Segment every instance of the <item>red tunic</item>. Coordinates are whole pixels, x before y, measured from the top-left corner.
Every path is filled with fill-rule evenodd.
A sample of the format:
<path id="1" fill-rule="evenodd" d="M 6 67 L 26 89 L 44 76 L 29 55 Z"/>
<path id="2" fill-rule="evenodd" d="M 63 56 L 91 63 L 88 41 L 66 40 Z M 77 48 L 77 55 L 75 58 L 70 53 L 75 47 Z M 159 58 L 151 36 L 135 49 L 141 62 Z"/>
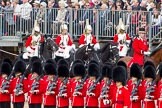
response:
<path id="1" fill-rule="evenodd" d="M 98 99 L 100 95 L 100 83 L 97 83 L 97 84 L 94 90 L 92 90 L 92 93 L 96 94 L 94 96 L 90 96 L 86 95 L 86 103 L 87 105 L 85 106 L 90 107 L 98 107 Z M 94 84 L 94 81 L 93 81 L 89 79 L 88 78 L 87 85 L 87 92 L 89 88 L 89 87 Z"/>
<path id="2" fill-rule="evenodd" d="M 58 45 L 62 44 L 60 43 L 61 41 L 61 35 L 58 35 L 55 41 L 57 45 Z M 68 40 L 67 45 L 71 46 L 73 43 L 69 35 L 68 36 Z"/>
<path id="3" fill-rule="evenodd" d="M 158 104 L 157 102 L 158 108 L 162 108 L 162 83 L 161 79 L 158 83 L 158 94 L 157 92 L 158 100 Z"/>
<path id="4" fill-rule="evenodd" d="M 46 92 L 47 92 L 49 88 L 48 89 L 48 85 L 52 83 L 52 81 L 46 80 L 44 80 L 45 86 L 46 91 L 45 90 L 44 97 L 44 106 L 56 106 L 56 98 L 57 92 L 57 88 L 56 88 L 52 90 L 52 91 L 56 92 L 54 94 L 46 95 Z M 56 81 L 56 83 L 57 83 L 57 82 Z"/>
<path id="5" fill-rule="evenodd" d="M 145 98 L 146 94 L 146 89 L 151 86 L 149 84 L 148 85 L 145 79 L 142 83 L 142 91 L 141 91 L 143 95 L 144 107 L 145 108 L 155 108 L 155 105 L 154 100 L 158 99 L 157 98 L 157 87 L 155 83 L 154 86 L 154 92 L 152 92 L 151 91 L 150 96 L 154 96 L 153 97 L 152 99 L 147 99 Z"/>
<path id="6" fill-rule="evenodd" d="M 71 88 L 69 87 L 71 87 L 69 81 L 68 82 L 66 85 L 66 88 L 64 92 L 62 93 L 67 93 L 67 96 L 65 97 L 61 97 L 57 96 L 58 106 L 59 107 L 65 107 L 69 106 L 69 100 L 71 92 Z M 63 86 L 63 82 L 59 79 L 58 78 L 57 89 L 59 95 L 60 91 L 60 87 Z"/>
<path id="7" fill-rule="evenodd" d="M 143 40 L 139 38 L 135 38 L 132 45 L 134 52 L 133 58 L 129 64 L 129 67 L 132 65 L 130 64 L 137 63 L 140 65 L 143 65 L 144 63 L 144 56 L 143 51 L 148 51 L 148 49 L 147 40 Z"/>
<path id="8" fill-rule="evenodd" d="M 133 96 L 138 96 L 138 98 L 135 102 L 131 101 L 131 108 L 142 108 L 141 103 L 142 95 L 141 90 L 142 92 L 142 84 L 140 84 L 137 89 L 138 89 L 137 92 L 138 93 Z M 132 80 L 130 80 L 127 82 L 127 86 L 130 93 L 131 93 L 134 88 L 135 88 L 136 84 L 132 84 Z"/>
<path id="9" fill-rule="evenodd" d="M 12 85 L 12 94 L 13 98 L 12 102 L 24 102 L 25 100 L 25 96 L 24 95 L 28 90 L 28 80 L 25 78 L 24 77 L 23 83 L 23 87 L 22 85 L 23 90 L 22 88 L 23 94 L 16 96 L 14 90 L 16 89 L 16 85 L 20 83 L 20 78 L 13 78 L 11 85 Z"/>
<path id="10" fill-rule="evenodd" d="M 40 91 L 35 94 L 31 94 L 30 91 L 32 89 L 32 85 L 35 81 L 35 79 L 33 79 L 29 80 L 31 79 L 28 80 L 29 84 L 29 88 L 28 92 L 29 100 L 29 104 L 41 104 L 43 100 L 43 97 L 42 96 L 45 91 L 45 85 L 43 79 L 41 79 L 40 78 L 38 87 L 39 88 L 35 89 Z"/>
<path id="11" fill-rule="evenodd" d="M 10 102 L 11 100 L 10 95 L 12 92 L 11 87 L 12 89 L 11 84 L 10 82 L 9 86 L 10 87 L 5 89 L 9 91 L 8 93 L 1 93 L 0 91 L 0 102 Z M 0 89 L 2 87 L 2 83 L 7 81 L 5 79 L 4 81 L 1 77 L 0 84 Z"/>
<path id="12" fill-rule="evenodd" d="M 107 104 L 106 106 L 103 102 L 104 99 L 111 100 L 112 100 L 113 91 L 116 85 L 112 82 L 111 83 L 108 88 L 109 88 L 108 91 L 105 95 L 108 95 L 108 97 L 106 97 L 103 99 L 99 99 L 100 103 L 99 101 L 100 104 L 99 107 L 102 108 L 112 107 L 112 104 Z M 100 92 L 100 97 L 102 93 L 102 88 L 106 86 L 105 83 L 105 81 L 103 80 L 101 81 Z"/>
<path id="13" fill-rule="evenodd" d="M 30 35 L 26 41 L 26 45 L 25 43 L 26 48 L 31 45 L 31 43 L 33 39 L 32 40 L 32 35 Z M 44 42 L 44 38 L 45 37 L 41 36 L 40 42 Z M 33 48 L 33 50 L 34 50 L 34 49 Z"/>
<path id="14" fill-rule="evenodd" d="M 80 38 L 79 39 L 79 45 L 86 44 L 85 35 L 86 34 L 82 34 Z M 96 44 L 97 42 L 97 41 L 94 35 L 92 35 L 91 44 Z"/>
<path id="15" fill-rule="evenodd" d="M 87 92 L 86 87 L 86 83 L 84 83 L 83 88 L 84 89 L 77 91 L 81 93 L 81 95 L 74 96 L 73 94 L 75 90 L 76 85 L 78 85 L 82 82 L 80 81 L 78 81 L 74 79 L 74 80 L 71 81 L 71 92 L 72 106 L 76 107 L 74 106 L 84 106 L 84 98 L 86 95 L 86 90 Z"/>
<path id="16" fill-rule="evenodd" d="M 118 38 L 118 34 L 115 34 L 114 36 L 114 40 L 112 40 L 116 43 L 118 43 L 120 38 L 119 36 Z M 128 34 L 126 34 L 125 39 L 126 40 L 130 40 L 130 38 Z M 123 36 L 122 39 L 124 38 Z"/>
<path id="17" fill-rule="evenodd" d="M 112 108 L 124 108 L 122 107 L 127 106 L 127 108 L 129 108 L 130 104 L 130 93 L 128 89 L 129 88 L 127 88 L 124 86 L 120 87 L 122 88 L 116 88 L 118 87 L 114 88 L 114 89 L 113 93 L 114 92 L 113 94 L 112 103 L 114 103 L 114 107 Z"/>

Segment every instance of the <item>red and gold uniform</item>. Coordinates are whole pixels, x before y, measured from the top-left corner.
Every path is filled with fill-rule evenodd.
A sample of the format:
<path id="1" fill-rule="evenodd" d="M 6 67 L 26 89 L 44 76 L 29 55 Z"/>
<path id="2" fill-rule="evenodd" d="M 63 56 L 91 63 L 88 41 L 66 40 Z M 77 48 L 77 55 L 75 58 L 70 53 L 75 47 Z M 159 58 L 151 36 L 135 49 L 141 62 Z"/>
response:
<path id="1" fill-rule="evenodd" d="M 87 95 L 91 93 L 87 93 L 90 91 L 88 91 L 91 85 L 92 87 L 93 85 L 94 84 L 96 80 L 92 81 L 93 80 L 88 79 L 87 84 L 87 89 L 86 102 L 86 106 L 89 107 L 98 107 L 99 103 L 98 105 L 98 99 L 100 95 L 100 83 L 98 82 L 95 87 L 95 89 L 91 91 L 92 95 Z"/>
<path id="2" fill-rule="evenodd" d="M 71 87 L 69 82 L 69 78 L 66 84 L 64 85 L 63 81 L 60 80 L 62 79 L 58 79 L 57 90 L 58 88 L 57 92 L 58 90 L 57 102 L 58 100 L 58 107 L 68 107 L 69 105 L 69 99 L 71 95 Z M 60 92 L 61 94 L 60 88 L 63 86 L 65 86 L 65 90 L 64 88 L 65 92 L 64 90 L 61 95 Z"/>
<path id="3" fill-rule="evenodd" d="M 142 108 L 141 104 L 142 96 L 142 91 L 141 93 L 142 89 L 142 84 L 139 84 L 139 85 L 137 89 L 137 93 L 133 96 L 136 97 L 135 101 L 131 101 L 131 106 L 130 104 L 131 108 Z M 136 85 L 137 84 L 132 83 L 132 80 L 129 80 L 127 83 L 127 85 L 129 92 L 132 93 L 132 90 L 135 89 Z M 131 96 L 132 94 L 129 95 Z"/>
<path id="4" fill-rule="evenodd" d="M 99 107 L 102 108 L 107 108 L 112 107 L 112 104 L 111 103 L 107 104 L 104 103 L 104 99 L 106 101 L 107 99 L 108 101 L 112 100 L 112 95 L 113 91 L 116 86 L 115 86 L 114 82 L 111 82 L 108 88 L 107 86 L 107 89 L 108 89 L 106 94 L 103 95 L 105 95 L 103 100 L 103 98 L 101 98 L 102 96 L 101 97 L 103 87 L 105 87 L 106 85 L 104 80 L 101 81 L 100 92 L 100 96 L 99 102 L 100 100 L 99 105 Z"/>
<path id="5" fill-rule="evenodd" d="M 158 99 L 157 98 L 157 87 L 155 83 L 153 86 L 153 92 L 152 92 L 149 94 L 147 94 L 146 89 L 147 91 L 147 87 L 148 89 L 151 85 L 151 83 L 147 83 L 145 79 L 142 83 L 142 91 L 141 91 L 143 95 L 144 99 L 143 98 L 144 106 L 146 108 L 155 108 L 155 104 L 154 100 Z M 150 96 L 150 98 L 146 98 L 146 95 L 148 95 Z"/>
<path id="6" fill-rule="evenodd" d="M 78 80 L 74 79 L 72 80 L 71 81 L 71 94 L 72 106 L 74 107 L 81 106 L 79 107 L 84 107 L 84 98 L 86 95 L 86 90 L 87 92 L 86 87 L 86 83 L 84 83 L 83 88 L 80 90 L 76 92 L 80 92 L 81 93 L 77 95 L 75 94 L 74 93 L 77 85 L 81 84 L 81 80 Z"/>

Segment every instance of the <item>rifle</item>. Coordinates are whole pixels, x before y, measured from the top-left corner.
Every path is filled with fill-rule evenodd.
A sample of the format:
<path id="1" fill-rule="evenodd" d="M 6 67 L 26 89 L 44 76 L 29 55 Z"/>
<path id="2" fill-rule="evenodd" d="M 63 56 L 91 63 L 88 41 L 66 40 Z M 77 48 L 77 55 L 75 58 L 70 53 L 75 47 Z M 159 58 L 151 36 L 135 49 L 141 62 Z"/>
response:
<path id="1" fill-rule="evenodd" d="M 85 82 L 88 77 L 88 74 L 86 74 L 86 76 L 82 79 L 80 84 L 76 85 L 75 90 L 75 92 L 77 92 L 82 89 L 83 89 L 84 82 Z"/>
<path id="2" fill-rule="evenodd" d="M 15 71 L 14 70 L 15 65 L 12 69 L 11 74 L 7 77 L 6 81 L 2 83 L 2 90 L 1 88 L 2 92 L 3 94 L 5 89 L 6 90 L 8 88 L 9 88 L 10 81 Z"/>
<path id="3" fill-rule="evenodd" d="M 141 80 L 140 78 L 137 82 L 137 83 L 134 88 L 133 90 L 132 88 L 131 97 L 132 99 L 133 97 L 133 96 L 137 94 L 138 88 L 139 84 L 140 86 Z"/>
<path id="4" fill-rule="evenodd" d="M 20 79 L 20 81 L 17 85 L 16 83 L 16 88 L 15 95 L 18 96 L 20 91 L 24 90 L 23 89 L 23 81 L 26 75 L 26 72 L 27 74 L 30 67 L 30 65 L 27 65 L 26 70 Z"/>
<path id="5" fill-rule="evenodd" d="M 38 89 L 39 81 L 42 77 L 44 74 L 43 73 L 37 78 L 36 79 L 36 80 L 32 85 L 31 91 L 34 91 L 37 87 Z"/>
<path id="6" fill-rule="evenodd" d="M 111 78 L 108 82 L 107 80 L 105 87 L 102 87 L 101 95 L 102 97 L 108 92 L 109 88 L 108 88 L 112 82 L 112 80 Z"/>
<path id="7" fill-rule="evenodd" d="M 148 95 L 149 97 L 150 93 L 154 92 L 154 86 L 157 80 L 155 80 L 157 79 L 153 80 L 150 86 L 150 88 L 149 86 L 146 90 L 146 95 Z"/>
<path id="8" fill-rule="evenodd" d="M 101 77 L 98 77 L 96 81 L 95 80 L 94 84 L 89 87 L 88 92 L 91 93 L 95 88 L 97 84 L 100 80 Z"/>
<path id="9" fill-rule="evenodd" d="M 54 89 L 56 88 L 56 82 L 58 78 L 58 76 L 55 76 L 54 80 L 48 85 L 48 92 L 50 92 Z"/>
<path id="10" fill-rule="evenodd" d="M 66 85 L 68 81 L 68 78 L 65 78 L 63 82 L 63 84 L 60 88 L 59 91 L 61 92 L 58 94 L 62 97 L 64 91 L 65 93 L 67 86 Z"/>

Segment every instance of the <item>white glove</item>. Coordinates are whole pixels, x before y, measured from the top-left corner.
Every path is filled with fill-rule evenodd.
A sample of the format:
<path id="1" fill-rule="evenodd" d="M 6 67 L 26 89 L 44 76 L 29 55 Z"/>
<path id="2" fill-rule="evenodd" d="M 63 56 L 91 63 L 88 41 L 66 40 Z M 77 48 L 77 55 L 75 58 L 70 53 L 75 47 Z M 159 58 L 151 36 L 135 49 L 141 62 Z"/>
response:
<path id="1" fill-rule="evenodd" d="M 110 104 L 110 100 L 106 99 L 103 100 L 104 105 L 106 105 Z"/>
<path id="2" fill-rule="evenodd" d="M 148 51 L 149 52 L 144 52 L 144 55 L 150 55 L 152 53 Z"/>
<path id="3" fill-rule="evenodd" d="M 29 52 L 33 53 L 35 51 L 29 47 L 31 46 L 29 46 L 26 48 L 27 52 Z"/>
<path id="4" fill-rule="evenodd" d="M 100 48 L 99 42 L 98 44 L 97 42 L 94 46 L 95 51 L 99 50 Z"/>

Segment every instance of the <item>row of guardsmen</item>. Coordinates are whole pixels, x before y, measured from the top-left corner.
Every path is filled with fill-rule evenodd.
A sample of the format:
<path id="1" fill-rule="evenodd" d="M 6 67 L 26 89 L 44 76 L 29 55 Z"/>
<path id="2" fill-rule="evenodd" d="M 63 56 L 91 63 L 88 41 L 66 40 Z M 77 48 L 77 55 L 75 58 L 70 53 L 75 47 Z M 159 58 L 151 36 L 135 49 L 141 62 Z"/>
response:
<path id="1" fill-rule="evenodd" d="M 84 64 L 81 60 L 75 60 L 73 65 L 72 70 L 74 77 L 70 78 L 69 75 L 69 66 L 67 62 L 63 59 L 59 60 L 57 64 L 51 59 L 47 60 L 42 66 L 40 59 L 36 57 L 32 57 L 29 65 L 26 65 L 22 60 L 17 60 L 14 64 L 14 66 L 6 60 L 3 61 L 1 65 L 0 88 L 0 108 L 11 108 L 10 103 L 12 102 L 14 108 L 23 108 L 25 100 L 25 93 L 29 94 L 28 95 L 28 100 L 29 108 L 41 108 L 42 103 L 45 108 L 56 108 L 54 107 L 63 108 L 68 108 L 70 105 L 73 108 L 84 108 L 86 105 L 86 108 L 149 108 L 156 108 L 154 107 L 162 108 L 162 80 L 161 82 L 162 74 L 162 63 L 160 63 L 157 72 L 161 79 L 157 80 L 156 75 L 156 71 L 154 66 L 152 62 L 146 62 L 143 68 L 143 72 L 139 65 L 135 63 L 131 65 L 130 72 L 130 77 L 128 80 L 128 76 L 124 62 L 119 62 L 113 68 L 111 64 L 104 64 L 101 69 L 99 64 L 93 60 L 88 64 L 87 74 Z M 32 72 L 26 77 L 27 70 Z M 12 101 L 10 100 L 12 95 Z M 45 71 L 45 75 L 43 71 Z"/>

